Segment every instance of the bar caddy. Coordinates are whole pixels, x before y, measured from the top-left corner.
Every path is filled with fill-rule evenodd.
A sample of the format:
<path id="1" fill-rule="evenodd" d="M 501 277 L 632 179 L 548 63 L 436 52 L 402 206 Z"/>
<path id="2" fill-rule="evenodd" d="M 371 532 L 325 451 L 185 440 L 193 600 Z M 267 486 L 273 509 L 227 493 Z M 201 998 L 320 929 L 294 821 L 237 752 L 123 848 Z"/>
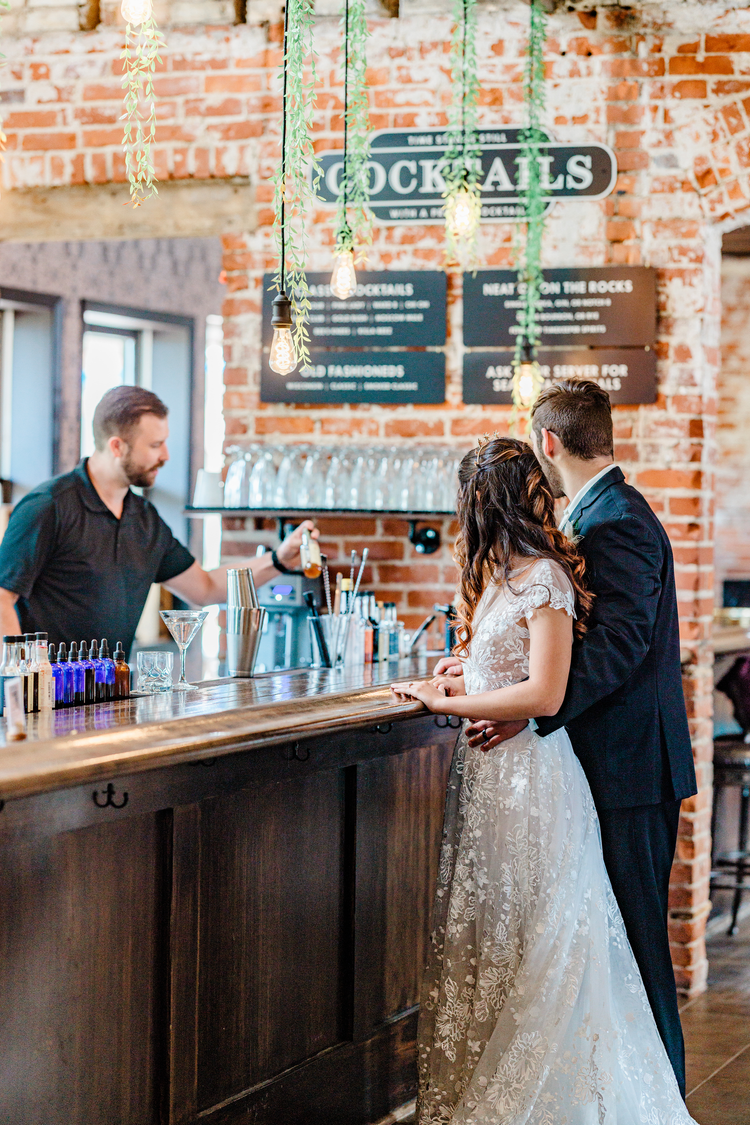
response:
<path id="1" fill-rule="evenodd" d="M 227 656 L 227 672 L 230 677 L 251 678 L 253 674 L 261 637 L 266 623 L 267 611 L 259 606 L 253 575 L 248 567 L 227 570 L 227 619 L 226 634 Z"/>

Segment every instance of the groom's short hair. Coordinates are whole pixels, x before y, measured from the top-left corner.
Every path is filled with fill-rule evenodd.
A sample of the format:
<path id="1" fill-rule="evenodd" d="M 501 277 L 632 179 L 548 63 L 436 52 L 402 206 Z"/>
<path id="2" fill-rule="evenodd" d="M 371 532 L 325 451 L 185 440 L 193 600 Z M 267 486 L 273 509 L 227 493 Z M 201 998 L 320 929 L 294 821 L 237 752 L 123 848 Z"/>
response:
<path id="1" fill-rule="evenodd" d="M 532 427 L 541 443 L 541 430 L 545 429 L 557 435 L 568 454 L 583 460 L 589 460 L 604 456 L 613 456 L 613 428 L 609 394 L 593 381 L 568 379 L 555 383 L 543 391 L 537 399 L 532 410 Z"/>

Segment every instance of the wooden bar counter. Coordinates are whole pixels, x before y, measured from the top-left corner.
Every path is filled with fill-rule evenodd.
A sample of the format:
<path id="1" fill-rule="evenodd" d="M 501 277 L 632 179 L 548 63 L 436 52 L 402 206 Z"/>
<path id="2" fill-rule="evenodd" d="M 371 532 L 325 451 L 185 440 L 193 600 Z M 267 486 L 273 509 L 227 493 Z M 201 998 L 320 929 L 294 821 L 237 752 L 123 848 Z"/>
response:
<path id="1" fill-rule="evenodd" d="M 416 1010 L 438 858 L 446 778 L 457 731 L 416 704 L 395 702 L 386 685 L 397 676 L 425 676 L 433 663 L 414 661 L 377 669 L 276 673 L 248 681 L 217 681 L 194 690 L 30 717 L 27 742 L 0 744 L 0 1121 L 15 1125 L 142 1125 L 201 1122 L 207 1125 L 367 1125 L 414 1095 Z"/>

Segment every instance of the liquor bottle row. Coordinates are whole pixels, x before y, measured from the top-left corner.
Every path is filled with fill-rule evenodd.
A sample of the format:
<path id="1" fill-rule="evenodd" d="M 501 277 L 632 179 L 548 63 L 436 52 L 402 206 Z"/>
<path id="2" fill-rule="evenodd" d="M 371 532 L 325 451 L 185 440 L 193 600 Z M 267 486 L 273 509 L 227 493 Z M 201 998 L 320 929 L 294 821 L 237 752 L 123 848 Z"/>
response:
<path id="1" fill-rule="evenodd" d="M 70 643 L 70 651 L 64 643 L 57 649 L 48 640 L 48 633 L 38 632 L 33 634 L 4 636 L 0 676 L 3 682 L 17 676 L 22 682 L 24 712 L 32 713 L 70 706 L 83 705 L 125 698 L 130 695 L 130 669 L 119 641 L 111 659 L 107 640 L 92 641 L 90 646 L 84 641 Z M 0 693 L 0 714 L 4 704 Z"/>

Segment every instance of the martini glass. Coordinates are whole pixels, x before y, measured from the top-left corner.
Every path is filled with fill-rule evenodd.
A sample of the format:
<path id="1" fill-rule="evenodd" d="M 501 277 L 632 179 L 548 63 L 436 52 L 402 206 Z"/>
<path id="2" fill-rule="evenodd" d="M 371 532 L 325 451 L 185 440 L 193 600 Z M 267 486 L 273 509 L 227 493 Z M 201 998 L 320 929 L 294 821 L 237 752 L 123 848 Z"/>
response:
<path id="1" fill-rule="evenodd" d="M 187 682 L 185 672 L 185 658 L 186 650 L 208 615 L 208 610 L 171 610 L 159 612 L 161 617 L 178 647 L 180 654 L 180 678 L 172 690 L 179 691 L 184 691 L 189 689 L 193 686 Z"/>

